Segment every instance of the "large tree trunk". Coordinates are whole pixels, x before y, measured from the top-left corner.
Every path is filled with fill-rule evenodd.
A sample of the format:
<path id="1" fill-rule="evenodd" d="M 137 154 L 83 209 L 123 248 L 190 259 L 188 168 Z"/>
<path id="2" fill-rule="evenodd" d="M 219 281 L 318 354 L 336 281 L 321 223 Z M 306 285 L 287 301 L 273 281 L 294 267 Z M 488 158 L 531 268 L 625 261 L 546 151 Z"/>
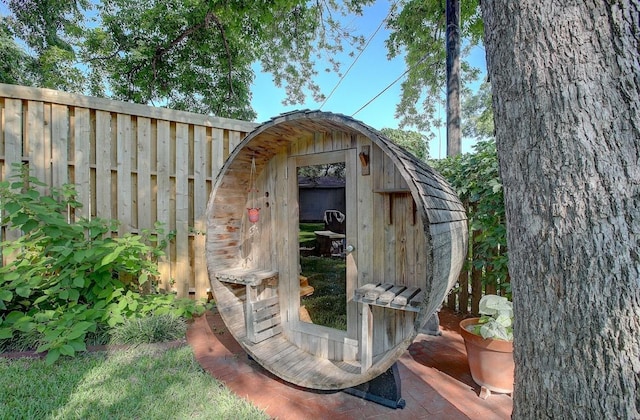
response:
<path id="1" fill-rule="evenodd" d="M 500 168 L 504 187 L 515 316 L 516 385 L 514 395 L 514 418 L 547 418 L 640 418 L 640 28 L 640 2 L 625 0 L 607 2 L 539 0 L 502 1 L 486 0 L 482 2 L 488 69 L 493 88 L 493 102 Z"/>

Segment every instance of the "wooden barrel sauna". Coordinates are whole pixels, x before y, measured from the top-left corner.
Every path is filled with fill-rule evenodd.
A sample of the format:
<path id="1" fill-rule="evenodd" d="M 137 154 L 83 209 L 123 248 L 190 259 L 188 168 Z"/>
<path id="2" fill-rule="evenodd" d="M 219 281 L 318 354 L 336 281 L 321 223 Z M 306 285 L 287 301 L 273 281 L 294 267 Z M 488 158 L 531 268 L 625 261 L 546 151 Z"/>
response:
<path id="1" fill-rule="evenodd" d="M 428 318 L 437 310 L 456 281 L 466 256 L 467 242 L 467 218 L 463 207 L 452 188 L 439 174 L 371 127 L 344 115 L 307 110 L 282 114 L 257 127 L 233 150 L 217 176 L 207 208 L 207 264 L 213 294 L 220 314 L 230 332 L 252 358 L 269 371 L 288 382 L 311 389 L 338 390 L 362 384 L 385 372 L 405 351 Z M 334 213 L 343 216 L 344 232 L 333 235 L 322 228 L 316 233 L 319 239 L 333 241 L 335 255 L 325 256 L 331 267 L 344 268 L 344 278 L 334 280 L 346 298 L 338 300 L 345 310 L 342 327 L 328 326 L 309 317 L 304 302 L 319 292 L 319 287 L 301 269 L 298 173 L 332 167 L 344 184 L 344 205 Z M 323 205 L 320 198 L 314 205 Z"/>

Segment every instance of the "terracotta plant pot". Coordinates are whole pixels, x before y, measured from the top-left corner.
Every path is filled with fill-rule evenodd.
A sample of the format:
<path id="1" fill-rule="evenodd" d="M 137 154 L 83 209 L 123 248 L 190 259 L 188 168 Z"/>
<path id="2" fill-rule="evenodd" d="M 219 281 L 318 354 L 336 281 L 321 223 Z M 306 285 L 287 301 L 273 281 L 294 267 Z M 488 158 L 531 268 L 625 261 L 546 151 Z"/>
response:
<path id="1" fill-rule="evenodd" d="M 473 380 L 478 384 L 492 392 L 501 393 L 513 393 L 514 375 L 513 342 L 494 339 L 486 339 L 479 335 L 469 332 L 466 327 L 477 324 L 480 318 L 471 318 L 460 321 L 460 332 L 464 340 L 469 364 Z"/>
<path id="2" fill-rule="evenodd" d="M 251 223 L 255 223 L 258 222 L 259 218 L 259 214 L 260 208 L 248 208 L 248 218 Z"/>

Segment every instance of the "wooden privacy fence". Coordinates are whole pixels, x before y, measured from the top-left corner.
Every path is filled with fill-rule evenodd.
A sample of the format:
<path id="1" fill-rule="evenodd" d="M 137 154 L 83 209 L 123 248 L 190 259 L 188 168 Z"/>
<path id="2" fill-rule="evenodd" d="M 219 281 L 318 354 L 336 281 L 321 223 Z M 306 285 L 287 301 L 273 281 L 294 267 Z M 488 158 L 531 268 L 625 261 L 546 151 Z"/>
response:
<path id="1" fill-rule="evenodd" d="M 205 259 L 205 212 L 213 181 L 229 153 L 257 124 L 247 122 L 78 95 L 51 90 L 0 84 L 0 180 L 7 180 L 12 174 L 12 162 L 27 163 L 31 174 L 45 183 L 43 193 L 67 183 L 76 184 L 78 199 L 84 206 L 76 211 L 75 217 L 97 217 L 120 220 L 119 235 L 129 232 L 134 233 L 153 228 L 156 221 L 161 222 L 166 232 L 175 232 L 175 238 L 166 249 L 166 257 L 160 261 L 160 287 L 165 290 L 175 290 L 179 296 L 185 296 L 191 291 L 198 297 L 206 296 L 209 284 Z M 11 239 L 12 233 L 1 227 L 0 239 Z"/>
<path id="2" fill-rule="evenodd" d="M 487 294 L 495 294 L 508 297 L 507 286 L 510 282 L 510 277 L 508 273 L 500 278 L 490 278 L 489 274 L 494 268 L 486 262 L 486 255 L 482 255 L 481 252 L 476 250 L 473 244 L 473 238 L 479 236 L 482 232 L 477 230 L 473 231 L 470 230 L 469 235 L 470 238 L 468 251 L 467 262 L 461 271 L 456 286 L 451 291 L 445 300 L 444 306 L 464 315 L 472 314 L 476 317 L 479 313 L 479 303 L 481 298 Z M 507 249 L 497 247 L 493 249 L 493 253 L 505 255 Z M 479 261 L 484 262 L 484 264 L 477 262 Z"/>

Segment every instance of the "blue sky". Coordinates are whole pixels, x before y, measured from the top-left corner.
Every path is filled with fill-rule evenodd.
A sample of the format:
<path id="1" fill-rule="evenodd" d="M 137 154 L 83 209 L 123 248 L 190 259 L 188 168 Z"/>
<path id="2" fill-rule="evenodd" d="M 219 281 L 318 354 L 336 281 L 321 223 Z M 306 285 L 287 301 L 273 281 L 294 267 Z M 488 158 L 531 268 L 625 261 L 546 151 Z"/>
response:
<path id="1" fill-rule="evenodd" d="M 350 116 L 398 78 L 406 69 L 403 56 L 388 60 L 386 47 L 384 43 L 388 36 L 388 30 L 383 26 L 373 39 L 321 110 L 344 114 Z M 260 67 L 256 65 L 256 78 L 253 85 L 253 94 L 252 105 L 257 114 L 256 122 L 262 122 L 282 113 L 298 109 L 319 109 L 321 105 L 308 96 L 306 103 L 293 106 L 281 105 L 285 95 L 284 88 L 275 87 L 271 75 L 258 72 Z M 396 106 L 400 99 L 402 78 L 353 117 L 377 129 L 388 127 L 397 129 L 399 121 L 394 117 Z M 348 26 L 368 39 L 375 33 L 376 29 L 387 15 L 389 10 L 389 1 L 377 1 L 374 5 L 365 9 L 363 16 L 355 18 Z M 338 74 L 321 71 L 326 67 L 320 63 L 317 82 L 326 96 L 331 92 L 339 81 Z M 446 134 L 444 130 L 436 133 L 435 139 L 430 143 L 430 154 L 432 158 L 444 157 L 446 153 Z M 472 61 L 484 67 L 484 50 L 476 47 L 472 53 Z M 341 60 L 343 72 L 347 70 L 355 58 L 346 56 Z M 462 152 L 471 151 L 472 142 L 463 139 Z"/>

